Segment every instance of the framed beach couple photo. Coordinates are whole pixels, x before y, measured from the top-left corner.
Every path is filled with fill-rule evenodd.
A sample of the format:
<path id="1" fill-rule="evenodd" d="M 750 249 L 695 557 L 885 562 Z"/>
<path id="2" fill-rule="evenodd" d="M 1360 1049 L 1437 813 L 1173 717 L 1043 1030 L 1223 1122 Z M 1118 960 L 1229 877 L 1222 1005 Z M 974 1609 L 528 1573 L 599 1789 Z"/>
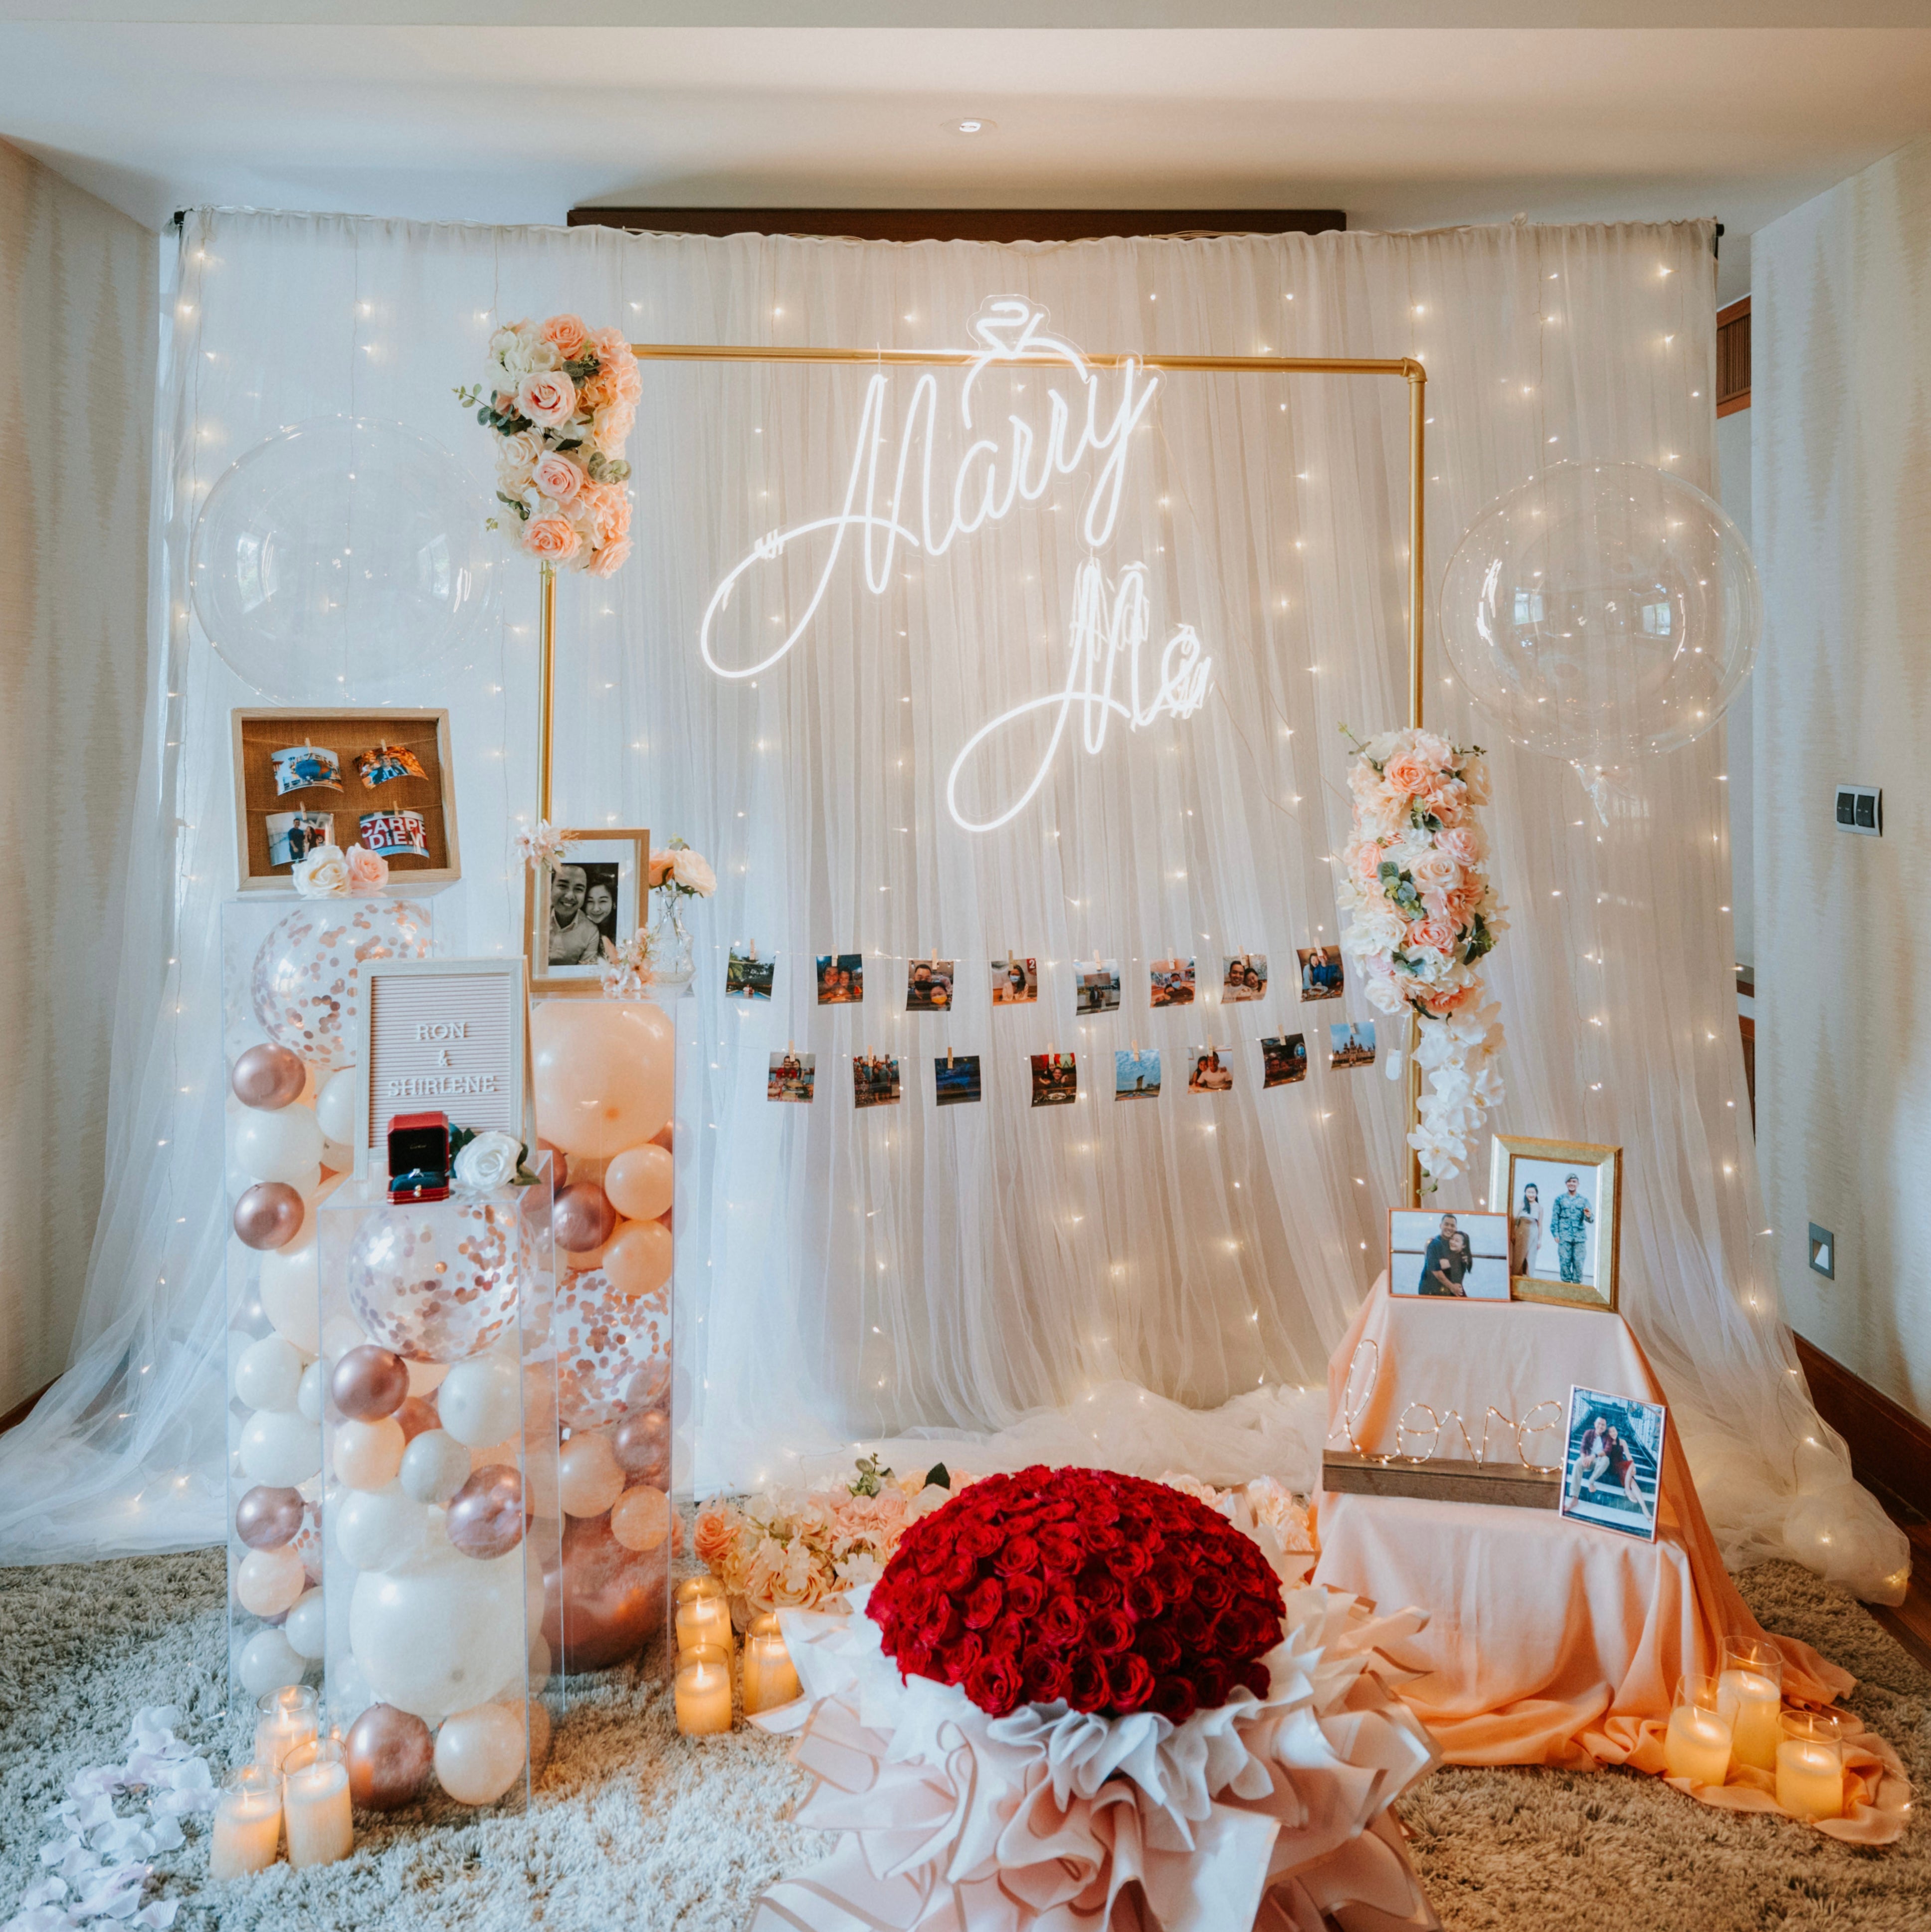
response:
<path id="1" fill-rule="evenodd" d="M 1499 1135 L 1493 1141 L 1488 1211 L 1389 1210 L 1387 1255 L 1390 1293 L 1398 1295 L 1493 1301 L 1539 1301 L 1608 1311 L 1617 1308 L 1621 1172 L 1620 1148 Z"/>

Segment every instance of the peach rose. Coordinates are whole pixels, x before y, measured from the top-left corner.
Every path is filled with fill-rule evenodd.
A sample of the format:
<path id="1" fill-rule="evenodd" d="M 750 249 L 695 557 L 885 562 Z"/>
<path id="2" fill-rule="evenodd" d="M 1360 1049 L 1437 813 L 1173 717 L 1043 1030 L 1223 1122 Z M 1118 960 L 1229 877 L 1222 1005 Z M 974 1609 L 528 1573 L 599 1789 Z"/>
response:
<path id="1" fill-rule="evenodd" d="M 532 473 L 536 488 L 546 497 L 559 503 L 567 503 L 576 496 L 585 481 L 584 470 L 567 457 L 556 452 L 545 452 L 534 464 Z"/>
<path id="2" fill-rule="evenodd" d="M 715 1572 L 719 1572 L 735 1544 L 735 1532 L 728 1518 L 715 1510 L 704 1510 L 696 1519 L 693 1537 L 694 1553 Z"/>
<path id="3" fill-rule="evenodd" d="M 1434 775 L 1428 764 L 1412 752 L 1403 752 L 1389 761 L 1382 774 L 1385 783 L 1394 791 L 1406 798 L 1421 792 L 1430 782 Z"/>
<path id="4" fill-rule="evenodd" d="M 367 896 L 383 892 L 389 880 L 389 867 L 385 857 L 359 844 L 347 848 L 345 860 L 349 892 L 357 896 Z"/>
<path id="5" fill-rule="evenodd" d="M 553 564 L 567 562 L 575 556 L 582 542 L 576 530 L 566 518 L 555 514 L 533 518 L 524 527 L 521 547 L 528 553 Z"/>
<path id="6" fill-rule="evenodd" d="M 1461 870 L 1454 859 L 1437 847 L 1422 854 L 1414 859 L 1409 869 L 1417 890 L 1423 892 L 1450 891 L 1459 884 Z"/>
<path id="7" fill-rule="evenodd" d="M 1407 934 L 1407 944 L 1409 948 L 1422 947 L 1431 949 L 1446 955 L 1452 952 L 1456 941 L 1456 929 L 1446 921 L 1431 916 L 1413 923 Z"/>
<path id="8" fill-rule="evenodd" d="M 635 411 L 634 403 L 613 403 L 596 410 L 592 424 L 592 439 L 599 451 L 608 457 L 620 454 L 634 426 Z"/>
<path id="9" fill-rule="evenodd" d="M 656 850 L 651 853 L 649 864 L 649 884 L 653 889 L 659 888 L 672 874 L 675 854 L 670 850 Z"/>
<path id="10" fill-rule="evenodd" d="M 1444 830 L 1437 840 L 1437 848 L 1461 867 L 1472 867 L 1479 863 L 1485 854 L 1485 842 L 1479 828 L 1470 824 Z"/>
<path id="11" fill-rule="evenodd" d="M 595 578 L 606 578 L 614 574 L 627 560 L 632 548 L 630 538 L 623 536 L 597 548 L 587 568 L 587 574 Z"/>
<path id="12" fill-rule="evenodd" d="M 602 487 L 592 511 L 599 543 L 610 543 L 629 535 L 631 518 L 631 506 L 627 494 L 623 489 L 613 486 Z"/>
<path id="13" fill-rule="evenodd" d="M 577 407 L 576 388 L 568 376 L 560 371 L 535 373 L 524 376 L 518 382 L 515 404 L 519 412 L 533 423 L 545 427 L 554 427 L 569 422 Z"/>
<path id="14" fill-rule="evenodd" d="M 565 362 L 578 360 L 590 338 L 590 332 L 581 317 L 566 313 L 550 317 L 542 325 L 540 337 L 554 344 Z"/>
<path id="15" fill-rule="evenodd" d="M 1428 988 L 1416 995 L 1416 1003 L 1431 1015 L 1445 1017 L 1480 1000 L 1482 989 L 1477 985 L 1470 984 L 1455 987 Z"/>

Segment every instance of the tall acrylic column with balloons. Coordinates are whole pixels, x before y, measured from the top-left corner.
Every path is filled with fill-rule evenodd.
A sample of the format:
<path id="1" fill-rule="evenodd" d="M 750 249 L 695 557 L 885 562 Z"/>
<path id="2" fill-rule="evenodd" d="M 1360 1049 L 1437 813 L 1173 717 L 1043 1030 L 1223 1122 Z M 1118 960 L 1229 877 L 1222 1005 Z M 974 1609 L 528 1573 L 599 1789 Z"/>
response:
<path id="1" fill-rule="evenodd" d="M 533 1011 L 533 1058 L 538 1132 L 554 1164 L 557 1183 L 554 1224 L 560 1272 L 551 1328 L 556 1362 L 559 1502 L 563 1517 L 558 1564 L 546 1580 L 544 1634 L 561 1668 L 571 1673 L 600 1670 L 637 1657 L 668 1627 L 671 1562 L 680 1536 L 671 1508 L 673 1376 L 671 1280 L 675 1029 L 668 1012 L 650 999 L 554 998 Z"/>
<path id="2" fill-rule="evenodd" d="M 344 1182 L 320 1210 L 326 1684 L 329 1720 L 342 1731 L 353 1797 L 364 1808 L 393 1810 L 437 1790 L 465 1805 L 520 1803 L 545 1757 L 559 1706 L 542 1628 L 545 1579 L 557 1567 L 560 1537 L 556 1436 L 557 1378 L 548 1334 L 553 1288 L 551 1164 L 541 1156 L 518 1174 L 457 1174 L 447 1198 L 391 1204 L 380 1171 Z"/>
<path id="3" fill-rule="evenodd" d="M 317 1212 L 351 1165 L 359 968 L 368 959 L 423 958 L 431 949 L 431 919 L 421 905 L 380 893 L 314 898 L 259 896 L 229 902 L 223 917 L 223 1045 L 227 1081 L 228 1457 L 229 1706 L 238 1721 L 252 1724 L 256 1699 L 316 1672 L 324 1653 L 321 1523 L 324 1341 L 319 1304 Z"/>

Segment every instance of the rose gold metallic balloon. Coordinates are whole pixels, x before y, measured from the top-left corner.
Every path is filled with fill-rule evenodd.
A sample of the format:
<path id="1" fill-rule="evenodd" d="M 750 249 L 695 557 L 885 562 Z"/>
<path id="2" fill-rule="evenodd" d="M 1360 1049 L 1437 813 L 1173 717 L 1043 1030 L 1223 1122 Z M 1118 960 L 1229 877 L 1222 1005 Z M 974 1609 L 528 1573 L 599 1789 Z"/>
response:
<path id="1" fill-rule="evenodd" d="M 265 1110 L 280 1109 L 299 1100 L 305 1088 L 308 1069 L 300 1056 L 284 1046 L 265 1043 L 248 1048 L 237 1058 L 230 1076 L 230 1085 L 236 1097 L 248 1107 Z"/>
<path id="2" fill-rule="evenodd" d="M 419 1436 L 440 1428 L 440 1418 L 432 1400 L 422 1396 L 410 1396 L 394 1412 L 395 1418 L 402 1428 L 406 1444 Z"/>
<path id="3" fill-rule="evenodd" d="M 302 1497 L 294 1488 L 256 1485 L 246 1492 L 236 1504 L 236 1532 L 239 1540 L 253 1550 L 272 1550 L 284 1548 L 295 1540 L 302 1528 L 304 1508 Z"/>
<path id="4" fill-rule="evenodd" d="M 332 1375 L 330 1390 L 337 1408 L 344 1417 L 359 1420 L 375 1420 L 394 1414 L 409 1395 L 408 1366 L 400 1354 L 372 1344 L 365 1344 L 350 1349 L 339 1358 Z"/>
<path id="5" fill-rule="evenodd" d="M 465 1555 L 482 1560 L 496 1558 L 515 1548 L 522 1538 L 529 1520 L 521 1477 L 516 1468 L 507 1464 L 490 1464 L 476 1470 L 455 1492 L 447 1506 L 446 1528 L 449 1544 Z"/>
<path id="6" fill-rule="evenodd" d="M 259 1251 L 282 1248 L 294 1238 L 302 1226 L 305 1210 L 303 1198 L 296 1188 L 284 1181 L 259 1182 L 247 1189 L 236 1200 L 233 1217 L 233 1232 L 245 1246 Z"/>
<path id="7" fill-rule="evenodd" d="M 538 1142 L 539 1151 L 549 1153 L 551 1160 L 551 1182 L 554 1191 L 560 1192 L 568 1183 L 569 1156 L 562 1150 L 539 1136 Z"/>
<path id="8" fill-rule="evenodd" d="M 668 1419 L 662 1412 L 653 1409 L 627 1416 L 618 1424 L 611 1438 L 611 1448 L 619 1465 L 632 1479 L 662 1487 L 668 1485 L 671 1437 Z"/>
<path id="9" fill-rule="evenodd" d="M 421 1718 L 386 1704 L 376 1703 L 366 1708 L 350 1726 L 344 1744 L 353 1802 L 367 1810 L 393 1810 L 410 1803 L 430 1774 L 434 1760 L 434 1743 L 428 1726 Z"/>
<path id="10" fill-rule="evenodd" d="M 666 1550 L 637 1552 L 625 1549 L 612 1534 L 608 1516 L 566 1520 L 560 1552 L 549 1546 L 544 1557 L 545 1600 L 542 1635 L 566 1672 L 605 1669 L 638 1652 L 663 1624 L 666 1589 Z"/>
<path id="11" fill-rule="evenodd" d="M 572 1429 L 599 1429 L 617 1419 L 626 1408 L 625 1394 L 640 1372 L 666 1352 L 670 1323 L 667 1288 L 633 1300 L 621 1296 L 602 1271 L 566 1274 L 557 1285 L 550 1332 L 556 1352 L 559 1414 Z"/>
<path id="12" fill-rule="evenodd" d="M 563 1188 L 555 1196 L 551 1218 L 552 1232 L 557 1246 L 577 1253 L 597 1248 L 609 1240 L 617 1226 L 617 1215 L 602 1186 L 595 1181 L 579 1181 Z"/>

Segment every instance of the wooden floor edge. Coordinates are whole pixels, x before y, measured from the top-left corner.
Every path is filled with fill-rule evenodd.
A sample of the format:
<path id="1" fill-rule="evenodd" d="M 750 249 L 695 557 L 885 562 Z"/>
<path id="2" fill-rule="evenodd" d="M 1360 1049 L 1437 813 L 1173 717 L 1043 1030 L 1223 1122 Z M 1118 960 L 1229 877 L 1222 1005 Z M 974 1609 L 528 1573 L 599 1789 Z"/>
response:
<path id="1" fill-rule="evenodd" d="M 53 1385 L 53 1381 L 50 1381 L 0 1417 L 0 1436 L 8 1432 L 25 1420 L 40 1400 Z"/>

